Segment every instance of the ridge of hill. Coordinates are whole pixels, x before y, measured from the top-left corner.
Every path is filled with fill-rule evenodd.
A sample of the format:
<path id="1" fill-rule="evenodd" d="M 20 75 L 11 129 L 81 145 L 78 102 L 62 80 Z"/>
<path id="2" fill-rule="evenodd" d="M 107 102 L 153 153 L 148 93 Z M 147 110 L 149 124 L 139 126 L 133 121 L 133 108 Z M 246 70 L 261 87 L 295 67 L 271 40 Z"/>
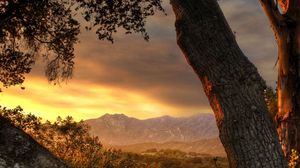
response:
<path id="1" fill-rule="evenodd" d="M 204 113 L 200 113 L 190 117 L 184 117 L 178 118 L 167 116 L 158 117 L 144 120 L 140 120 L 135 118 L 129 117 L 123 114 L 106 114 L 96 119 L 91 119 L 83 121 L 91 127 L 90 133 L 95 136 L 98 136 L 100 140 L 103 144 L 112 145 L 126 145 L 142 143 L 149 142 L 161 143 L 173 141 L 190 142 L 197 141 L 203 139 L 210 139 L 218 137 L 218 131 L 215 120 L 213 114 Z"/>

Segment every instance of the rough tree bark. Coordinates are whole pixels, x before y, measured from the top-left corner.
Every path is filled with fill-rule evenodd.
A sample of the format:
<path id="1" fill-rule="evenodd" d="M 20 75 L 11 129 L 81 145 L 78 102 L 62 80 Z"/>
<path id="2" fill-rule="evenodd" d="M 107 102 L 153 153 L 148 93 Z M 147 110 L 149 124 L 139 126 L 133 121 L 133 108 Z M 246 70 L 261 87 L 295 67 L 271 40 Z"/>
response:
<path id="1" fill-rule="evenodd" d="M 33 138 L 28 135 L 22 130 L 19 129 L 14 126 L 7 120 L 0 115 L 0 168 L 59 168 L 69 168 L 69 166 L 67 165 L 48 151 L 48 150 L 36 142 Z"/>
<path id="2" fill-rule="evenodd" d="M 227 154 L 229 161 L 231 167 L 252 168 L 256 168 L 263 167 L 267 168 L 280 167 L 287 167 L 275 128 L 267 110 L 264 98 L 264 90 L 266 86 L 264 81 L 258 73 L 255 67 L 242 52 L 238 46 L 234 36 L 216 0 L 171 0 L 176 19 L 177 42 L 184 54 L 187 60 L 201 80 L 205 91 L 215 115 L 220 135 L 219 135 Z"/>
<path id="3" fill-rule="evenodd" d="M 289 158 L 292 149 L 297 150 L 300 154 L 300 71 L 299 67 L 300 47 L 300 0 L 279 0 L 278 2 L 282 8 L 281 13 L 276 6 L 277 4 L 272 0 L 260 0 L 263 8 L 270 21 L 275 34 L 278 47 L 278 111 L 276 118 L 278 126 L 277 130 L 282 148 L 286 157 Z"/>

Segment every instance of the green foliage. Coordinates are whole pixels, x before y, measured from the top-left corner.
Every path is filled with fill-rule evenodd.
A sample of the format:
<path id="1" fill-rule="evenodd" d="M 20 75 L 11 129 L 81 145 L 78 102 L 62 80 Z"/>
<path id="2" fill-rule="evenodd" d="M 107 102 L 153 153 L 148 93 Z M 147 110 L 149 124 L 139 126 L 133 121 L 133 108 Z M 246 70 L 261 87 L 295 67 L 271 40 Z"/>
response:
<path id="1" fill-rule="evenodd" d="M 30 72 L 32 66 L 35 62 L 37 57 L 42 55 L 47 64 L 45 73 L 49 81 L 59 82 L 71 78 L 72 76 L 74 64 L 74 46 L 78 41 L 78 36 L 80 32 L 80 24 L 77 20 L 76 15 L 82 16 L 86 21 L 90 25 L 85 28 L 89 30 L 95 27 L 99 39 L 113 41 L 113 34 L 116 33 L 118 28 L 126 29 L 126 33 L 141 33 L 147 41 L 149 37 L 145 29 L 145 19 L 149 16 L 153 15 L 156 10 L 163 11 L 161 4 L 161 0 L 70 0 L 2 0 L 0 3 L 0 82 L 5 87 L 13 85 L 22 84 L 25 78 L 24 75 Z"/>
<path id="2" fill-rule="evenodd" d="M 265 98 L 268 109 L 273 120 L 275 121 L 275 117 L 278 111 L 277 91 L 275 90 L 271 87 L 267 87 L 267 89 L 265 91 Z"/>

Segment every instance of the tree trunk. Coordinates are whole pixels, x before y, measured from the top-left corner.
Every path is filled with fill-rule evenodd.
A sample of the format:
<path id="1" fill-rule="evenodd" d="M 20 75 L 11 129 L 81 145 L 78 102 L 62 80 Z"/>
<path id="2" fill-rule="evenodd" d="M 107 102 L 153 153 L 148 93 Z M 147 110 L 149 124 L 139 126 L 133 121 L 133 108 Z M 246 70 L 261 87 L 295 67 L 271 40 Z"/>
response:
<path id="1" fill-rule="evenodd" d="M 62 161 L 51 153 L 45 148 L 39 144 L 30 136 L 23 131 L 17 128 L 13 125 L 6 119 L 0 115 L 0 168 L 15 168 L 19 167 L 24 168 L 69 168 L 69 166 Z"/>
<path id="2" fill-rule="evenodd" d="M 261 78 L 253 64 L 246 58 L 238 46 L 234 36 L 216 0 L 171 0 L 171 4 L 176 16 L 176 22 L 177 42 L 184 54 L 187 60 L 201 80 L 205 91 L 215 115 L 219 131 L 219 135 L 227 154 L 229 161 L 231 167 L 252 168 L 267 167 L 265 168 L 282 167 L 287 167 L 278 139 L 275 128 L 267 110 L 264 98 L 264 90 L 266 87 L 264 80 Z"/>
<path id="3" fill-rule="evenodd" d="M 264 10 L 267 15 L 268 16 L 274 31 L 278 46 L 278 58 L 279 62 L 278 71 L 278 112 L 276 116 L 276 120 L 278 126 L 277 130 L 282 148 L 287 159 L 288 159 L 291 153 L 291 149 L 295 149 L 300 154 L 300 72 L 299 68 L 300 44 L 300 18 L 298 15 L 300 12 L 299 4 L 300 5 L 299 0 L 279 0 L 278 2 L 283 10 L 280 13 L 273 0 L 260 0 Z"/>
<path id="4" fill-rule="evenodd" d="M 278 84 L 278 112 L 277 116 L 278 128 L 278 132 L 281 144 L 286 156 L 290 156 L 291 149 L 294 149 L 300 152 L 300 83 L 299 62 L 299 58 L 300 54 L 299 49 L 300 45 L 298 40 L 300 31 L 300 25 L 297 23 L 287 23 L 285 31 L 280 34 L 278 42 L 279 50 L 279 61 Z"/>
<path id="5" fill-rule="evenodd" d="M 283 150 L 287 158 L 289 158 L 292 149 L 296 149 L 299 154 L 300 150 L 300 85 L 299 60 L 299 43 L 297 37 L 300 37 L 299 24 L 297 23 L 286 23 L 285 29 L 278 36 L 279 59 L 278 86 L 278 113 L 276 118 L 278 125 L 278 129 L 279 139 Z"/>

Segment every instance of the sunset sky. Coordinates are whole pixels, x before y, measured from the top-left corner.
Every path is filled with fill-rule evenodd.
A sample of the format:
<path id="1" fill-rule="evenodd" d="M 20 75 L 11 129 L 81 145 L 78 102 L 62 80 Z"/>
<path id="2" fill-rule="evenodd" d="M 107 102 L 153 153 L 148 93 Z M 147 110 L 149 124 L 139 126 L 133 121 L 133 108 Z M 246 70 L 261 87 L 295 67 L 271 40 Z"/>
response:
<path id="1" fill-rule="evenodd" d="M 20 104 L 26 111 L 31 112 L 45 119 L 53 120 L 59 115 L 63 117 L 70 114 L 77 120 L 98 117 L 106 113 L 123 113 L 129 116 L 142 119 L 165 115 L 178 116 L 187 116 L 199 113 L 212 113 L 211 109 L 205 96 L 200 82 L 194 72 L 186 62 L 184 57 L 176 44 L 176 40 L 174 23 L 175 19 L 170 6 L 166 0 L 164 4 L 168 17 L 160 13 L 147 20 L 147 29 L 150 36 L 150 42 L 145 42 L 139 34 L 133 35 L 124 35 L 121 30 L 115 37 L 115 43 L 97 40 L 96 35 L 92 32 L 87 32 L 83 30 L 80 36 L 80 43 L 75 46 L 75 71 L 73 79 L 67 83 L 63 83 L 59 86 L 50 85 L 44 75 L 42 66 L 37 64 L 30 75 L 28 75 L 24 84 L 26 90 L 21 90 L 19 86 L 6 89 L 0 95 L 0 104 L 12 108 Z M 257 67 L 259 71 L 268 84 L 274 87 L 276 79 L 277 71 L 274 67 L 277 58 L 275 41 L 269 24 L 263 13 L 258 1 L 232 0 L 220 0 L 219 2 L 232 29 L 236 33 L 236 37 L 241 48 L 248 57 Z"/>

